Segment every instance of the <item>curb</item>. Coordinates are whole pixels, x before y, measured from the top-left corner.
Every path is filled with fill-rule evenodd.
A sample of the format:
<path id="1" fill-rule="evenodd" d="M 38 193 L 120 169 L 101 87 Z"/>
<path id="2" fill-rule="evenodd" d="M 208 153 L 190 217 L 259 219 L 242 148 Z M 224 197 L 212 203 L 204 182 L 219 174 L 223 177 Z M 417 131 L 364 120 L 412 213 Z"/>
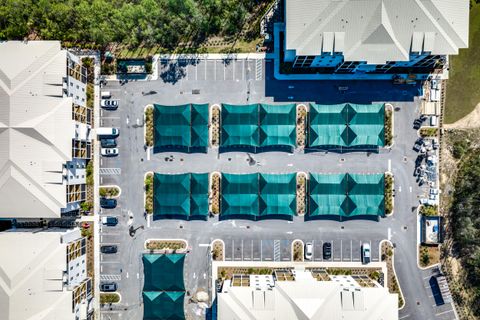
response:
<path id="1" fill-rule="evenodd" d="M 183 242 L 185 245 L 185 249 L 178 249 L 182 251 L 180 252 L 175 252 L 178 253 L 184 253 L 186 254 L 188 250 L 188 244 L 187 240 L 183 239 L 166 239 L 160 238 L 162 239 L 154 238 L 149 238 L 144 241 L 144 250 L 148 250 L 149 251 L 154 250 L 152 251 L 159 250 L 167 250 L 167 249 L 148 249 L 147 247 L 147 243 L 150 241 L 166 241 L 164 242 L 172 241 L 176 241 Z M 169 249 L 168 250 L 172 250 L 173 249 Z"/>
<path id="2" fill-rule="evenodd" d="M 292 254 L 291 255 L 291 259 L 292 263 L 304 263 L 305 261 L 304 257 L 305 253 L 306 252 L 303 252 L 303 254 L 301 258 L 303 260 L 299 261 L 295 261 L 294 258 L 294 243 L 296 242 L 300 242 L 302 244 L 302 248 L 306 247 L 305 246 L 305 243 L 300 239 L 296 239 L 292 241 L 291 246 L 291 250 Z M 302 250 L 304 251 L 304 249 Z"/>
<path id="3" fill-rule="evenodd" d="M 223 240 L 221 239 L 214 239 L 210 244 L 211 248 L 213 248 L 213 244 L 217 241 L 221 242 L 223 247 L 222 254 L 222 260 L 220 261 L 225 261 L 225 244 Z M 217 262 L 219 261 L 214 261 Z M 213 259 L 212 260 L 213 262 Z"/>
<path id="4" fill-rule="evenodd" d="M 392 269 L 398 285 L 399 291 L 403 301 L 403 305 L 398 308 L 398 310 L 402 310 L 406 305 L 406 302 L 405 297 L 402 290 L 399 279 L 396 273 L 394 261 L 395 253 L 395 249 L 392 242 L 389 240 L 385 239 L 379 242 L 379 251 L 381 254 L 381 247 L 383 243 L 384 242 L 388 242 L 392 247 L 393 254 L 392 255 Z M 387 282 L 387 286 L 388 288 L 388 284 Z"/>
<path id="5" fill-rule="evenodd" d="M 98 189 L 100 190 L 102 188 L 117 188 L 119 191 L 118 195 L 114 196 L 110 196 L 109 198 L 119 198 L 122 193 L 122 188 L 121 190 L 120 186 L 116 185 L 100 185 Z"/>

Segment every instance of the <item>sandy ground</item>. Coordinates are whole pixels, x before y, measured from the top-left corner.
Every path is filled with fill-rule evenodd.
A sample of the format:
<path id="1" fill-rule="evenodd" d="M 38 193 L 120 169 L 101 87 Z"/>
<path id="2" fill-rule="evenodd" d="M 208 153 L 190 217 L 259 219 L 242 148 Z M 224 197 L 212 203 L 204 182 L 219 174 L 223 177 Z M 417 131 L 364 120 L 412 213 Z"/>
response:
<path id="1" fill-rule="evenodd" d="M 467 115 L 461 119 L 457 121 L 452 124 L 444 124 L 443 128 L 448 129 L 460 129 L 479 128 L 480 126 L 480 103 L 479 103 L 472 112 Z"/>

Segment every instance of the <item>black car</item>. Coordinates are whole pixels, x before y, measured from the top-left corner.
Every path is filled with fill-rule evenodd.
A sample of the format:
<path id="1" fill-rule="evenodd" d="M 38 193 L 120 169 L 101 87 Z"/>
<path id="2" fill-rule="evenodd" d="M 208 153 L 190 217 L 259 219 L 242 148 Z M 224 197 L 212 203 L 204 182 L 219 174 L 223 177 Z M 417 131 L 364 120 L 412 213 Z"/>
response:
<path id="1" fill-rule="evenodd" d="M 105 292 L 115 292 L 117 289 L 117 284 L 113 282 L 109 283 L 101 283 L 100 286 L 100 291 Z"/>
<path id="2" fill-rule="evenodd" d="M 117 252 L 117 246 L 115 245 L 103 245 L 105 246 L 101 246 L 101 253 L 108 254 L 118 253 Z"/>
<path id="3" fill-rule="evenodd" d="M 332 247 L 330 242 L 327 242 L 323 244 L 323 259 L 326 260 L 331 259 L 331 247 Z"/>
<path id="4" fill-rule="evenodd" d="M 115 139 L 101 139 L 101 147 L 104 148 L 113 148 L 117 147 L 117 144 Z"/>
<path id="5" fill-rule="evenodd" d="M 104 197 L 100 198 L 100 206 L 103 208 L 108 209 L 112 209 L 116 207 L 117 205 L 117 201 L 116 199 L 106 198 L 102 198 Z"/>

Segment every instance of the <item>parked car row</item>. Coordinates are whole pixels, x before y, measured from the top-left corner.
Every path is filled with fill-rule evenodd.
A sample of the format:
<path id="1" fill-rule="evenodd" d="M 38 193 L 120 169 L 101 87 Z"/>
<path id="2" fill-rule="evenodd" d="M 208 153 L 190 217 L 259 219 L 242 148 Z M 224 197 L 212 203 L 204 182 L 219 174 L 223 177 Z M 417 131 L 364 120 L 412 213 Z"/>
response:
<path id="1" fill-rule="evenodd" d="M 313 256 L 313 243 L 309 242 L 308 241 L 305 245 L 304 252 L 304 256 L 305 260 L 312 260 Z M 326 260 L 332 259 L 331 258 L 332 251 L 331 250 L 332 246 L 330 242 L 325 242 L 322 247 L 323 251 L 323 259 Z"/>

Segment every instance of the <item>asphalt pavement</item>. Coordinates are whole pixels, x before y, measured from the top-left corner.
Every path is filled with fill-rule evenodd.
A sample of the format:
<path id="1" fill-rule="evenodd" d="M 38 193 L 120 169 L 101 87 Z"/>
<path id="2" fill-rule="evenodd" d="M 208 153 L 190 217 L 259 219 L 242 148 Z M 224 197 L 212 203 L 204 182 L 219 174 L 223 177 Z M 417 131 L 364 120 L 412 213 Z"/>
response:
<path id="1" fill-rule="evenodd" d="M 216 238 L 225 241 L 226 260 L 239 261 L 287 261 L 291 258 L 291 242 L 296 239 L 314 243 L 314 260 L 321 261 L 321 247 L 324 242 L 332 242 L 332 261 L 359 261 L 361 243 L 371 243 L 373 259 L 379 259 L 378 244 L 382 239 L 389 239 L 396 245 L 395 266 L 407 305 L 400 312 L 400 319 L 453 319 L 453 313 L 445 306 L 436 306 L 432 300 L 432 290 L 425 283 L 425 272 L 418 269 L 416 261 L 416 209 L 419 197 L 424 191 L 416 185 L 413 174 L 416 155 L 411 148 L 418 135 L 412 127 L 413 119 L 419 114 L 418 87 L 405 85 L 396 86 L 388 82 L 368 82 L 276 81 L 271 73 L 271 62 L 260 60 L 224 62 L 220 60 L 174 62 L 164 61 L 159 70 L 160 78 L 156 81 L 134 81 L 123 84 L 111 81 L 103 90 L 110 91 L 114 99 L 121 99 L 118 111 L 101 111 L 100 126 L 120 127 L 119 156 L 100 160 L 100 185 L 119 185 L 122 190 L 116 210 L 103 210 L 101 214 L 115 215 L 121 220 L 117 227 L 101 227 L 101 243 L 119 244 L 119 253 L 101 257 L 101 280 L 116 279 L 123 299 L 119 305 L 103 307 L 102 314 L 104 319 L 141 319 L 143 315 L 142 301 L 143 271 L 141 255 L 144 251 L 144 241 L 149 238 L 182 238 L 189 242 L 189 250 L 185 263 L 185 282 L 188 298 L 198 290 L 209 290 L 210 274 L 209 244 Z M 258 103 L 309 102 L 325 103 L 350 102 L 356 103 L 377 102 L 392 102 L 395 108 L 395 144 L 391 150 L 381 149 L 379 153 L 291 153 L 272 152 L 253 155 L 258 164 L 253 166 L 248 163 L 246 152 L 219 153 L 217 149 L 209 149 L 207 154 L 157 153 L 147 152 L 144 146 L 144 132 L 143 113 L 145 105 L 155 103 L 170 105 L 189 103 Z M 259 172 L 280 173 L 284 172 L 379 173 L 390 171 L 395 175 L 396 198 L 394 215 L 374 221 L 365 220 L 337 221 L 306 221 L 301 217 L 295 217 L 293 221 L 270 220 L 257 222 L 238 220 L 219 221 L 217 217 L 202 221 L 161 220 L 147 221 L 144 217 L 144 199 L 143 186 L 144 174 L 149 171 L 164 173 L 201 172 L 218 171 L 236 173 Z M 186 302 L 187 315 L 194 319 L 203 319 L 204 310 Z M 133 237 L 128 232 L 129 224 L 138 229 Z M 165 156 L 174 155 L 174 162 L 165 161 Z M 338 91 L 338 85 L 349 87 L 346 91 Z M 144 95 L 152 90 L 157 93 Z"/>

